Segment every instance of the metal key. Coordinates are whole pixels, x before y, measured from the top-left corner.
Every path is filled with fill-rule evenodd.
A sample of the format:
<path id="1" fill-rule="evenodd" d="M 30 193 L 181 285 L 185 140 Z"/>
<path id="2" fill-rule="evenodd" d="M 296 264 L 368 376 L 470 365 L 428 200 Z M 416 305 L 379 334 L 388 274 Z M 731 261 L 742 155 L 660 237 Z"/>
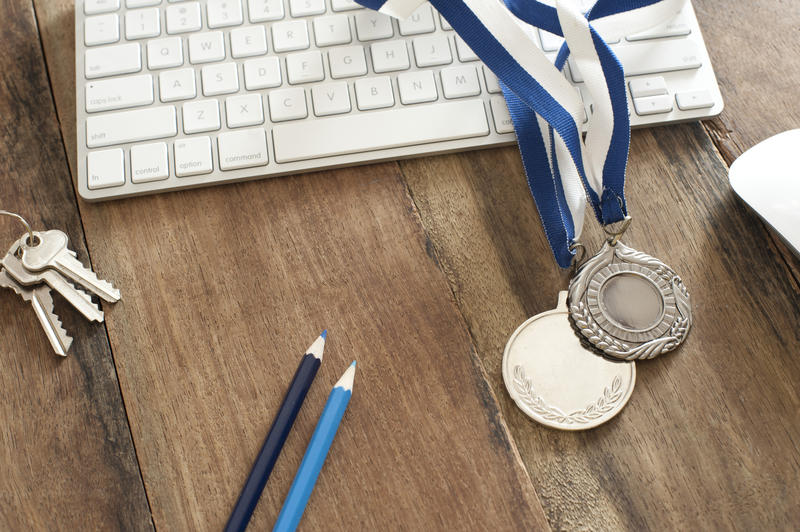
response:
<path id="1" fill-rule="evenodd" d="M 89 320 L 100 322 L 104 321 L 104 314 L 91 299 L 89 295 L 73 286 L 54 270 L 47 269 L 39 272 L 31 272 L 26 269 L 17 255 L 21 243 L 17 241 L 2 261 L 2 265 L 11 277 L 23 286 L 32 286 L 44 283 L 60 293 L 66 300 Z"/>
<path id="2" fill-rule="evenodd" d="M 43 272 L 47 270 L 55 270 L 65 277 L 89 290 L 105 301 L 116 302 L 120 300 L 120 292 L 109 282 L 99 279 L 93 271 L 82 264 L 68 247 L 68 238 L 66 234 L 58 230 L 51 230 L 33 233 L 39 238 L 40 242 L 37 246 L 27 246 L 24 242 L 28 239 L 27 235 L 21 238 L 19 242 L 22 250 L 22 256 L 21 261 L 25 268 L 32 272 Z"/>
<path id="3" fill-rule="evenodd" d="M 72 343 L 72 339 L 63 328 L 60 319 L 53 311 L 53 301 L 49 287 L 42 285 L 31 287 L 25 287 L 13 279 L 4 269 L 0 269 L 0 286 L 10 289 L 22 297 L 24 301 L 30 302 L 41 325 L 56 354 L 62 356 L 66 356 L 68 350 Z"/>

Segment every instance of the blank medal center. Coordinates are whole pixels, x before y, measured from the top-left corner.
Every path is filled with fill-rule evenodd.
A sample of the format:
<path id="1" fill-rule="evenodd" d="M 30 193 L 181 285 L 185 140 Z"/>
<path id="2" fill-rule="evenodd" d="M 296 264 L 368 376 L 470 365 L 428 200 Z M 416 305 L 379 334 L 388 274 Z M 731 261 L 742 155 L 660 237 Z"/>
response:
<path id="1" fill-rule="evenodd" d="M 637 274 L 629 273 L 615 275 L 608 279 L 601 289 L 600 300 L 602 310 L 608 319 L 623 329 L 640 331 L 647 330 L 655 326 L 660 322 L 664 309 L 663 299 L 656 286 L 648 279 Z"/>

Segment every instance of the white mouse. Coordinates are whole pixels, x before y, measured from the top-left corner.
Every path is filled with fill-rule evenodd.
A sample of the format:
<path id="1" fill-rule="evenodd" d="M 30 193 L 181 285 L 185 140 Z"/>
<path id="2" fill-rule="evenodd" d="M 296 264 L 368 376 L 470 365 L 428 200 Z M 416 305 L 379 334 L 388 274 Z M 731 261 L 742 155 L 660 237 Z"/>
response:
<path id="1" fill-rule="evenodd" d="M 781 133 L 761 142 L 744 153 L 730 166 L 729 179 L 733 190 L 780 235 L 796 255 L 800 256 L 800 128 Z"/>

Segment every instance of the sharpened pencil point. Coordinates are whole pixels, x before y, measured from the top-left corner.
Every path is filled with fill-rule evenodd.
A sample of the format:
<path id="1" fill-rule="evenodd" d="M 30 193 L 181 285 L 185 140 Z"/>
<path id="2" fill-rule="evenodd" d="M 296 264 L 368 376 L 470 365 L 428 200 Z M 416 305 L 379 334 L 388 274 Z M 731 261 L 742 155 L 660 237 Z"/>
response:
<path id="1" fill-rule="evenodd" d="M 356 364 L 354 360 L 334 386 L 334 387 L 340 387 L 346 390 L 352 390 L 354 381 L 355 369 Z"/>
<path id="2" fill-rule="evenodd" d="M 323 358 L 323 353 L 326 340 L 326 331 L 324 331 L 305 352 L 312 355 L 321 361 Z"/>
<path id="3" fill-rule="evenodd" d="M 321 337 L 324 339 L 326 339 L 327 333 L 327 329 L 326 329 L 321 333 Z"/>

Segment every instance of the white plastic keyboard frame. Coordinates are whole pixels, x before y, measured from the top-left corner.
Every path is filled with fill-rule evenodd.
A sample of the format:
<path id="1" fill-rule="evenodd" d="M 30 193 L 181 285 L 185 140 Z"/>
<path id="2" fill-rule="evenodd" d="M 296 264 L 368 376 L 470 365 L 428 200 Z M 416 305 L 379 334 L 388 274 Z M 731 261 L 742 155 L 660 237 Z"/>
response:
<path id="1" fill-rule="evenodd" d="M 434 70 L 439 97 L 437 101 L 418 105 L 434 105 L 445 101 L 438 71 L 451 65 L 470 64 L 477 66 L 482 93 L 475 97 L 483 100 L 490 131 L 488 136 L 387 149 L 287 163 L 276 163 L 267 103 L 264 107 L 270 161 L 266 166 L 227 171 L 219 171 L 216 136 L 229 130 L 224 117 L 224 105 L 220 105 L 222 127 L 218 131 L 185 136 L 180 118 L 176 137 L 145 142 L 166 142 L 168 148 L 170 175 L 166 180 L 135 184 L 131 182 L 130 147 L 144 142 L 122 144 L 98 149 L 123 148 L 125 155 L 125 184 L 121 186 L 89 190 L 87 179 L 86 118 L 104 113 L 87 113 L 85 106 L 85 85 L 84 68 L 84 25 L 83 0 L 76 0 L 75 18 L 76 36 L 76 90 L 78 191 L 81 197 L 89 201 L 98 201 L 270 177 L 280 176 L 385 161 L 514 144 L 514 133 L 496 133 L 489 101 L 492 96 L 487 90 L 480 61 L 459 63 L 454 40 L 455 32 L 441 30 L 439 15 L 435 14 L 436 32 L 448 35 L 453 56 L 453 64 L 429 68 L 416 68 L 410 41 L 416 36 L 403 37 L 399 34 L 397 21 L 393 20 L 395 39 L 406 39 L 411 63 L 410 70 L 376 75 L 373 70 L 368 43 L 364 43 L 368 70 L 367 76 L 348 78 L 352 109 L 349 113 L 368 113 L 374 111 L 357 111 L 353 82 L 364 77 L 383 75 L 391 75 L 395 94 L 395 107 L 403 107 L 399 101 L 396 76 L 404 72 L 419 70 Z M 710 108 L 682 111 L 675 105 L 670 113 L 642 116 L 635 114 L 628 90 L 632 128 L 692 121 L 713 117 L 722 111 L 723 101 L 692 5 L 687 1 L 684 16 L 691 29 L 690 37 L 698 46 L 702 65 L 699 69 L 651 74 L 664 77 L 673 99 L 676 92 L 704 89 L 711 92 L 714 103 Z M 179 178 L 175 176 L 173 143 L 182 137 L 194 137 L 211 135 L 215 171 L 209 174 Z M 137 109 L 166 105 L 175 105 L 179 113 L 184 102 L 215 98 L 220 101 L 237 94 L 256 93 L 265 94 L 274 89 L 245 91 L 242 67 L 238 67 L 240 89 L 238 93 L 206 98 L 202 96 L 198 71 L 205 65 L 191 65 L 186 58 L 190 33 L 179 34 L 184 46 L 184 65 L 175 68 L 151 71 L 147 69 L 146 39 L 127 41 L 123 29 L 119 43 L 138 42 L 141 46 L 142 71 L 123 76 L 151 73 L 156 80 L 160 72 L 185 68 L 195 68 L 198 95 L 195 99 L 162 104 L 158 95 L 158 86 L 154 87 L 154 103 Z M 246 0 L 241 0 L 245 19 L 242 25 L 221 29 L 226 35 L 226 61 L 242 62 L 230 58 L 228 31 L 249 25 Z M 305 89 L 309 116 L 302 120 L 324 120 L 337 117 L 314 117 L 310 90 L 316 83 L 296 85 Z M 285 53 L 274 53 L 268 29 L 269 54 L 280 57 L 283 84 L 278 89 L 287 88 Z M 318 47 L 314 45 L 312 17 L 305 17 L 309 24 L 310 50 L 318 49 L 324 52 L 332 47 Z M 353 15 L 360 11 L 346 11 L 350 24 L 353 44 L 357 44 Z M 322 83 L 331 82 L 328 60 L 324 57 L 325 79 Z M 117 12 L 123 21 L 126 10 L 125 0 L 121 0 L 122 5 Z M 208 31 L 206 16 L 203 8 L 203 31 Z M 162 30 L 165 26 L 163 9 L 169 4 L 162 2 Z M 285 20 L 290 18 L 288 6 L 285 6 Z M 619 46 L 630 45 L 623 39 Z M 109 79 L 122 76 L 110 76 L 98 79 Z M 163 30 L 159 38 L 167 36 Z M 585 99 L 589 96 L 582 90 Z M 334 13 L 328 9 L 326 15 Z"/>

